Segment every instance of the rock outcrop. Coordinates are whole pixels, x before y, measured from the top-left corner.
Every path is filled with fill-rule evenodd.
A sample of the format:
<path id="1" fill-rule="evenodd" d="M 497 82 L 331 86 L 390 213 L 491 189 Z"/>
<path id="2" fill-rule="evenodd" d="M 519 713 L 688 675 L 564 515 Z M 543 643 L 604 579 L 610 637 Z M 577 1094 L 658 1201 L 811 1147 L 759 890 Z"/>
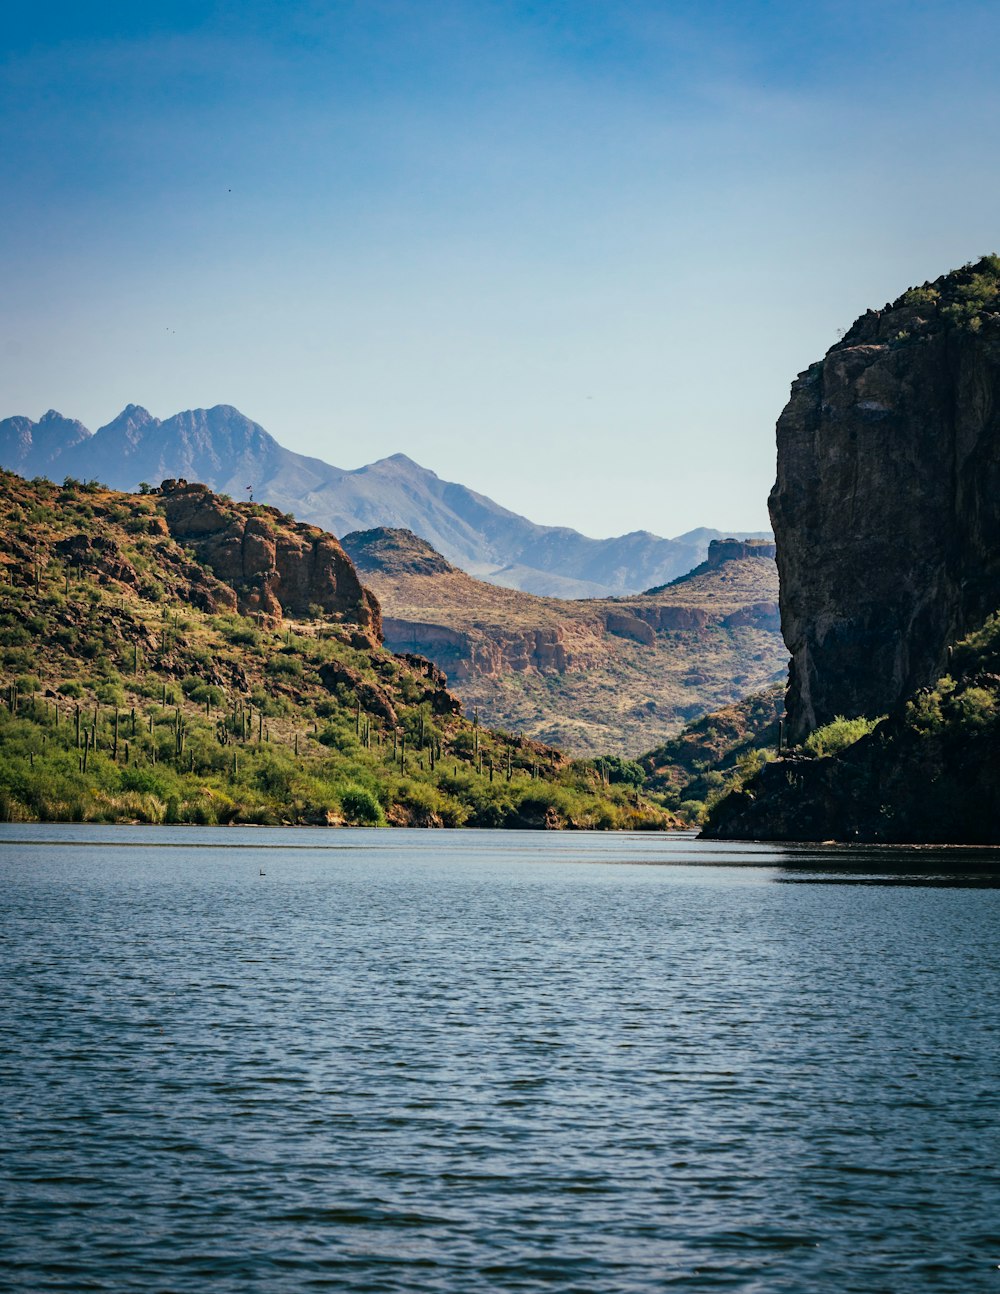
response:
<path id="1" fill-rule="evenodd" d="M 730 537 L 723 539 L 710 540 L 705 560 L 667 584 L 646 590 L 646 595 L 654 595 L 676 586 L 681 585 L 709 572 L 718 570 L 727 563 L 754 559 L 772 562 L 776 556 L 776 543 L 770 539 L 754 538 L 740 539 Z"/>
<path id="2" fill-rule="evenodd" d="M 1000 605 L 1000 260 L 986 259 L 907 293 L 881 311 L 868 311 L 822 359 L 799 376 L 777 426 L 777 480 L 769 501 L 777 544 L 783 634 L 792 656 L 787 704 L 789 738 L 797 741 L 838 714 L 878 716 L 945 671 L 949 645 Z"/>
<path id="3" fill-rule="evenodd" d="M 709 544 L 706 565 L 709 569 L 717 568 L 727 561 L 742 560 L 749 558 L 774 559 L 776 555 L 776 542 L 760 539 L 737 539 L 731 538 L 712 540 Z"/>
<path id="4" fill-rule="evenodd" d="M 158 491 L 160 507 L 172 538 L 194 549 L 199 561 L 208 565 L 218 579 L 233 589 L 241 613 L 261 613 L 278 622 L 285 614 L 304 615 L 320 612 L 360 627 L 361 633 L 373 642 L 381 642 L 381 616 L 377 598 L 362 586 L 352 563 L 334 537 L 314 526 L 298 523 L 276 509 L 260 505 L 238 505 L 211 492 L 206 486 L 179 480 L 165 480 Z"/>

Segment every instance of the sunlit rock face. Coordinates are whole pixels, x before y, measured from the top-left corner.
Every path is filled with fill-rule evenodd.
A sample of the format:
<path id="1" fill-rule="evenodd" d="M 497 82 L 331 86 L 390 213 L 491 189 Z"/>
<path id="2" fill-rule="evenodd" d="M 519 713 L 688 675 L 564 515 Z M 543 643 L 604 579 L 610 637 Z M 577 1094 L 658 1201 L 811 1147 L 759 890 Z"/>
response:
<path id="1" fill-rule="evenodd" d="M 862 316 L 827 356 L 799 376 L 777 426 L 777 479 L 769 501 L 777 544 L 782 630 L 792 657 L 787 705 L 789 738 L 795 741 L 838 715 L 878 715 L 947 670 L 949 645 L 1000 606 L 1000 267 L 989 257 Z"/>
<path id="2" fill-rule="evenodd" d="M 362 586 L 353 565 L 335 538 L 315 527 L 298 523 L 276 509 L 258 506 L 254 515 L 248 515 L 247 508 L 210 492 L 204 485 L 167 479 L 157 492 L 171 537 L 190 545 L 219 580 L 234 589 L 241 612 L 260 612 L 277 622 L 285 615 L 305 615 L 317 611 L 354 623 L 373 644 L 381 641 L 381 618 L 377 599 Z"/>

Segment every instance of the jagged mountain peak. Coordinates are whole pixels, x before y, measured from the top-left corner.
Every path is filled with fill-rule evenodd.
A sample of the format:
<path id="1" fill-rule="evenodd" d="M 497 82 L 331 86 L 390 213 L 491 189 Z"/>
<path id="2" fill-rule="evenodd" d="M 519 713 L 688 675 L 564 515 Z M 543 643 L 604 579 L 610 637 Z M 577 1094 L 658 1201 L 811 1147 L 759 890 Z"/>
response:
<path id="1" fill-rule="evenodd" d="M 562 598 L 627 594 L 667 583 L 705 559 L 709 540 L 723 532 L 704 529 L 673 540 L 642 530 L 607 539 L 593 539 L 568 527 L 540 525 L 457 482 L 445 480 L 401 451 L 352 471 L 288 450 L 261 426 L 229 403 L 187 410 L 160 421 L 140 405 L 130 404 L 95 436 L 53 414 L 51 443 L 40 448 L 27 429 L 11 420 L 0 424 L 0 464 L 21 472 L 96 479 L 122 491 L 170 478 L 197 481 L 241 499 L 252 485 L 254 498 L 340 534 L 386 526 L 413 531 L 456 566 L 500 585 Z"/>
<path id="2" fill-rule="evenodd" d="M 75 443 L 92 435 L 89 429 L 79 420 L 67 417 L 57 410 L 50 408 L 34 425 L 36 430 L 43 432 L 47 439 L 51 439 L 52 435 L 62 435 L 68 443 Z"/>
<path id="3" fill-rule="evenodd" d="M 124 419 L 128 419 L 137 422 L 160 422 L 145 407 L 134 403 L 127 404 L 114 421 L 118 421 Z"/>
<path id="4" fill-rule="evenodd" d="M 58 469 L 68 452 L 80 444 L 91 439 L 91 433 L 81 422 L 67 418 L 55 409 L 49 409 L 37 423 L 25 416 L 16 416 L 0 421 L 0 462 L 27 477 L 42 475 L 53 477 L 61 474 Z"/>
<path id="5" fill-rule="evenodd" d="M 121 431 L 135 432 L 151 424 L 159 426 L 161 421 L 155 417 L 144 407 L 130 403 L 112 420 L 98 429 L 97 436 L 107 438 Z"/>

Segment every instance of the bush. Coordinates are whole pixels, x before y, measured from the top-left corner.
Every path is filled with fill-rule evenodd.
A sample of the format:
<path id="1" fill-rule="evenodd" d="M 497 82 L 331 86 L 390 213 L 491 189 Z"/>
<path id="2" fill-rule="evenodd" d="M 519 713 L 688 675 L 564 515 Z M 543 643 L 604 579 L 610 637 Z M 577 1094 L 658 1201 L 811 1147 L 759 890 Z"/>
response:
<path id="1" fill-rule="evenodd" d="M 681 802 L 678 807 L 677 811 L 684 821 L 693 826 L 699 826 L 703 823 L 706 813 L 706 804 L 702 801 L 689 799 Z"/>
<path id="2" fill-rule="evenodd" d="M 961 727 L 967 730 L 975 730 L 984 728 L 992 724 L 996 717 L 996 699 L 992 693 L 980 686 L 971 686 L 953 698 L 953 707 Z"/>
<path id="3" fill-rule="evenodd" d="M 268 674 L 276 676 L 301 676 L 302 672 L 301 662 L 293 656 L 283 655 L 276 655 L 267 661 L 265 668 Z"/>
<path id="4" fill-rule="evenodd" d="M 356 785 L 350 785 L 341 790 L 338 797 L 343 815 L 348 822 L 357 825 L 376 826 L 385 824 L 385 817 L 382 807 L 374 794 L 366 788 Z"/>
<path id="5" fill-rule="evenodd" d="M 903 306 L 929 306 L 934 304 L 939 300 L 940 292 L 929 284 L 925 286 L 911 289 L 904 294 L 902 301 Z"/>
<path id="6" fill-rule="evenodd" d="M 849 720 L 843 716 L 836 716 L 832 722 L 813 731 L 803 744 L 805 752 L 817 758 L 833 755 L 845 749 L 870 733 L 885 716 L 872 719 L 861 716 Z"/>
<path id="7" fill-rule="evenodd" d="M 769 762 L 775 757 L 772 751 L 759 748 L 755 748 L 738 754 L 736 762 L 736 780 L 740 786 L 754 777 Z"/>
<path id="8" fill-rule="evenodd" d="M 181 688 L 185 696 L 189 699 L 199 704 L 203 704 L 207 702 L 214 707 L 219 708 L 225 704 L 225 694 L 222 688 L 208 683 L 194 675 L 188 675 L 181 682 Z"/>
<path id="9" fill-rule="evenodd" d="M 255 647 L 260 645 L 261 637 L 259 631 L 249 625 L 241 624 L 233 624 L 223 629 L 223 634 L 227 641 L 234 645 Z"/>
<path id="10" fill-rule="evenodd" d="M 641 765 L 634 761 L 616 756 L 603 756 L 595 762 L 598 768 L 607 778 L 610 784 L 623 784 L 638 787 L 642 786 L 645 780 L 645 773 Z"/>

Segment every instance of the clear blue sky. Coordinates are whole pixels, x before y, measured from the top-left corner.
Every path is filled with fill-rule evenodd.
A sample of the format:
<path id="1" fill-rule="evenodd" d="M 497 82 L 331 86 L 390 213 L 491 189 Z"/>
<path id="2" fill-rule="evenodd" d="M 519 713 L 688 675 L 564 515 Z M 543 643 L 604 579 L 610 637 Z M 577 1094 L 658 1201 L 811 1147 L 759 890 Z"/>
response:
<path id="1" fill-rule="evenodd" d="M 820 356 L 859 312 L 1000 244 L 996 51 L 1000 46 L 1000 5 L 990 3 L 857 0 L 829 3 L 454 0 L 101 4 L 74 2 L 12 8 L 0 33 L 3 321 L 0 333 L 0 415 L 57 409 L 96 428 L 132 400 L 163 416 L 193 406 L 233 403 L 291 447 L 350 468 L 398 450 L 537 519 L 602 535 L 642 528 L 673 535 L 698 524 L 759 529 L 774 468 L 773 427 L 795 373 Z"/>

